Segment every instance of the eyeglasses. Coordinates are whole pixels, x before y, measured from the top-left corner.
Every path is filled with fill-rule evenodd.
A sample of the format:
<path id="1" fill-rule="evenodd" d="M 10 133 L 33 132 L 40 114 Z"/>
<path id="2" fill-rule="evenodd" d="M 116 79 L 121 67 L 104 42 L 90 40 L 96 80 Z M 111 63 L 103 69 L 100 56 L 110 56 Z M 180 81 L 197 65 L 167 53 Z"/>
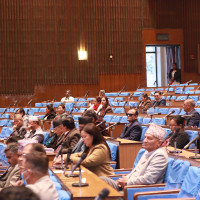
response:
<path id="1" fill-rule="evenodd" d="M 126 116 L 134 116 L 136 114 L 126 113 Z"/>

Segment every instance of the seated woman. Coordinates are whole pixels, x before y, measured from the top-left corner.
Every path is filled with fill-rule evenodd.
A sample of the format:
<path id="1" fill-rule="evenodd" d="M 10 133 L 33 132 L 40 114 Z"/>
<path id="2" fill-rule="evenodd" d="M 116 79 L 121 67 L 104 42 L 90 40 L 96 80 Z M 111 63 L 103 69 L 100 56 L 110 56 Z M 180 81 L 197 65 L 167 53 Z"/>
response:
<path id="1" fill-rule="evenodd" d="M 93 101 L 93 106 L 92 104 L 88 110 L 94 110 L 97 114 L 102 107 L 101 102 L 101 97 L 97 96 Z"/>
<path id="2" fill-rule="evenodd" d="M 85 126 L 81 132 L 81 136 L 85 145 L 86 145 L 86 148 L 84 152 L 87 153 L 87 157 L 85 159 L 82 163 L 83 167 L 84 166 L 94 173 L 98 176 L 104 176 L 111 175 L 115 174 L 109 162 L 111 158 L 110 151 L 110 150 L 104 138 L 97 127 L 92 123 L 90 123 Z M 82 153 L 83 152 L 79 153 L 76 153 L 71 155 L 71 159 L 74 163 L 78 162 Z"/>
<path id="3" fill-rule="evenodd" d="M 57 114 L 55 118 L 56 119 L 62 118 L 61 119 L 64 117 L 67 117 L 68 115 L 65 111 L 65 104 L 60 104 L 57 109 Z"/>
<path id="4" fill-rule="evenodd" d="M 52 105 L 47 105 L 46 108 L 46 113 L 43 119 L 46 120 L 50 120 L 55 118 L 56 114 Z"/>
<path id="5" fill-rule="evenodd" d="M 147 113 L 147 111 L 151 106 L 151 99 L 149 98 L 147 93 L 143 93 L 141 96 L 141 101 L 139 101 L 138 108 L 141 108 L 142 109 L 142 113 Z"/>
<path id="6" fill-rule="evenodd" d="M 175 142 L 176 140 L 176 147 L 180 149 L 183 149 L 185 145 L 189 143 L 189 135 L 185 132 L 184 131 L 184 118 L 180 116 L 174 116 L 176 117 L 172 117 L 169 123 L 170 128 L 172 132 L 166 137 L 164 142 L 162 146 L 170 146 L 174 147 Z"/>
<path id="7" fill-rule="evenodd" d="M 102 121 L 104 116 L 108 113 L 113 113 L 112 108 L 111 108 L 107 97 L 102 97 L 101 101 L 102 107 L 97 114 L 98 114 L 98 120 L 101 121 Z"/>

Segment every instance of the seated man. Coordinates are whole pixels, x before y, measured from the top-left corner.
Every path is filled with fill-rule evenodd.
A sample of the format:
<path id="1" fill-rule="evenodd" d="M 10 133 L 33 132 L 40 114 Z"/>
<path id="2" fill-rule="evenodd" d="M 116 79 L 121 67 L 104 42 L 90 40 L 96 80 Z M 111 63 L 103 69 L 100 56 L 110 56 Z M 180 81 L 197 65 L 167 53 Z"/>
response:
<path id="1" fill-rule="evenodd" d="M 0 199 L 3 200 L 40 200 L 40 198 L 30 189 L 23 186 L 10 186 L 12 187 L 4 188 L 0 193 Z"/>
<path id="2" fill-rule="evenodd" d="M 157 106 L 166 106 L 166 100 L 162 98 L 162 93 L 163 92 L 155 91 L 154 95 L 155 99 L 151 105 L 152 107 Z"/>
<path id="3" fill-rule="evenodd" d="M 92 118 L 92 123 L 93 123 L 98 127 L 99 127 L 100 130 L 103 136 L 110 136 L 108 130 L 106 130 L 106 125 L 105 123 L 101 123 L 103 122 L 102 120 L 98 120 L 98 117 L 95 111 L 93 110 L 89 110 L 85 111 L 82 115 L 84 117 L 88 117 Z"/>
<path id="4" fill-rule="evenodd" d="M 53 134 L 55 134 L 51 137 L 53 138 L 49 138 L 45 144 L 45 146 L 49 148 L 53 148 L 55 150 L 58 148 L 59 144 L 57 144 L 59 139 L 63 133 L 63 129 L 62 120 L 60 119 L 55 120 L 55 118 L 52 123 L 53 125 Z M 50 141 L 48 141 L 50 139 L 52 140 Z M 48 142 L 48 144 L 46 143 Z"/>
<path id="5" fill-rule="evenodd" d="M 22 116 L 23 120 L 23 126 L 27 128 L 28 126 L 28 117 L 29 116 L 25 115 L 25 112 L 23 108 L 19 108 L 15 113 L 16 114 L 20 114 Z"/>
<path id="6" fill-rule="evenodd" d="M 54 184 L 50 179 L 49 175 L 48 174 L 48 156 L 43 153 L 37 152 L 36 151 L 26 154 L 24 154 L 24 162 L 22 162 L 23 168 L 22 166 L 22 170 L 24 181 L 25 179 L 27 183 L 26 187 L 30 189 L 34 192 L 39 196 L 41 200 L 45 200 L 49 199 L 54 200 L 58 200 L 58 194 Z M 21 183 L 22 185 L 22 181 L 17 184 Z"/>
<path id="7" fill-rule="evenodd" d="M 42 143 L 44 138 L 44 135 L 42 130 L 39 124 L 39 118 L 36 116 L 29 116 L 29 124 L 27 129 L 28 129 L 26 134 L 25 137 L 25 138 L 29 138 L 34 140 L 39 143 Z"/>
<path id="8" fill-rule="evenodd" d="M 4 151 L 7 159 L 7 161 L 10 165 L 3 175 L 1 175 L 0 180 L 0 191 L 3 188 L 11 186 L 13 186 L 18 179 L 19 179 L 20 175 L 20 169 L 18 165 L 18 147 L 17 143 L 9 143 Z"/>
<path id="9" fill-rule="evenodd" d="M 164 177 L 168 163 L 168 156 L 166 150 L 162 147 L 161 147 L 165 132 L 162 127 L 159 126 L 154 124 L 150 124 L 149 129 L 146 131 L 143 146 L 144 149 L 146 149 L 145 153 L 143 155 L 137 165 L 131 172 L 131 173 L 115 181 L 106 177 L 101 177 L 102 179 L 108 183 L 113 187 L 118 190 L 124 189 L 123 188 L 127 185 L 148 185 L 152 184 L 161 183 L 163 182 Z"/>
<path id="10" fill-rule="evenodd" d="M 142 130 L 141 126 L 137 119 L 138 115 L 138 112 L 134 109 L 132 109 L 127 112 L 129 113 L 126 113 L 127 117 L 127 121 L 129 122 L 125 127 L 119 137 L 120 138 L 122 138 L 132 140 L 140 141 Z"/>
<path id="11" fill-rule="evenodd" d="M 74 97 L 71 96 L 71 90 L 67 89 L 66 91 L 65 98 L 64 96 L 61 100 L 62 103 L 73 102 L 74 101 Z"/>
<path id="12" fill-rule="evenodd" d="M 59 148 L 61 148 L 61 144 L 64 143 L 62 152 L 63 154 L 67 153 L 68 148 L 74 148 L 78 142 L 81 136 L 79 130 L 76 129 L 75 126 L 73 118 L 69 117 L 67 117 L 62 120 L 63 133 L 62 134 L 57 141 L 56 147 L 57 146 L 56 152 L 58 152 Z"/>
<path id="13" fill-rule="evenodd" d="M 16 137 L 18 139 L 23 139 L 26 133 L 26 127 L 24 127 L 23 122 L 23 120 L 22 115 L 18 114 L 15 114 L 14 119 L 13 132 L 11 134 L 8 139 L 12 137 Z"/>
<path id="14" fill-rule="evenodd" d="M 195 101 L 192 99 L 188 99 L 184 101 L 184 103 L 183 108 L 186 113 L 185 115 L 189 115 L 192 117 L 186 117 L 186 124 L 184 125 L 189 126 L 198 127 L 200 119 L 200 115 L 195 109 Z"/>
<path id="15" fill-rule="evenodd" d="M 82 131 L 86 124 L 91 123 L 92 123 L 92 118 L 90 117 L 86 117 L 86 116 L 84 117 L 80 117 L 78 118 L 79 124 L 79 129 L 80 133 Z M 78 142 L 74 148 L 73 147 L 72 153 L 75 153 L 80 152 L 85 150 L 85 146 L 83 141 L 81 137 Z"/>

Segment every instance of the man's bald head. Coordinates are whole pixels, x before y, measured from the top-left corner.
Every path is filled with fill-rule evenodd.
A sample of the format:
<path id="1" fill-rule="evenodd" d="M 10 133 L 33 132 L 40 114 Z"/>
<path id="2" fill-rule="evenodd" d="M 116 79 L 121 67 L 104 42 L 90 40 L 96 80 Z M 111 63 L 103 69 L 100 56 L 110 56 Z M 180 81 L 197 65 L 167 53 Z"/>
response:
<path id="1" fill-rule="evenodd" d="M 185 112 L 187 113 L 192 111 L 193 109 L 194 111 L 195 105 L 195 101 L 192 99 L 188 99 L 184 101 L 184 105 L 183 106 Z"/>

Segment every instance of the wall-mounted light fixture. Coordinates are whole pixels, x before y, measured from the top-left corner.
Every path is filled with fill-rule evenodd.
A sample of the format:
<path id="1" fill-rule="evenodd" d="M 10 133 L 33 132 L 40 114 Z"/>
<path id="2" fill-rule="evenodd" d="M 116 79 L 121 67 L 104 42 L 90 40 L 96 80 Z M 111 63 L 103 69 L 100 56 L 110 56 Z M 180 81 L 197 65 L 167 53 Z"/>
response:
<path id="1" fill-rule="evenodd" d="M 78 51 L 78 59 L 81 60 L 87 60 L 88 59 L 88 55 L 86 50 L 80 49 Z"/>

